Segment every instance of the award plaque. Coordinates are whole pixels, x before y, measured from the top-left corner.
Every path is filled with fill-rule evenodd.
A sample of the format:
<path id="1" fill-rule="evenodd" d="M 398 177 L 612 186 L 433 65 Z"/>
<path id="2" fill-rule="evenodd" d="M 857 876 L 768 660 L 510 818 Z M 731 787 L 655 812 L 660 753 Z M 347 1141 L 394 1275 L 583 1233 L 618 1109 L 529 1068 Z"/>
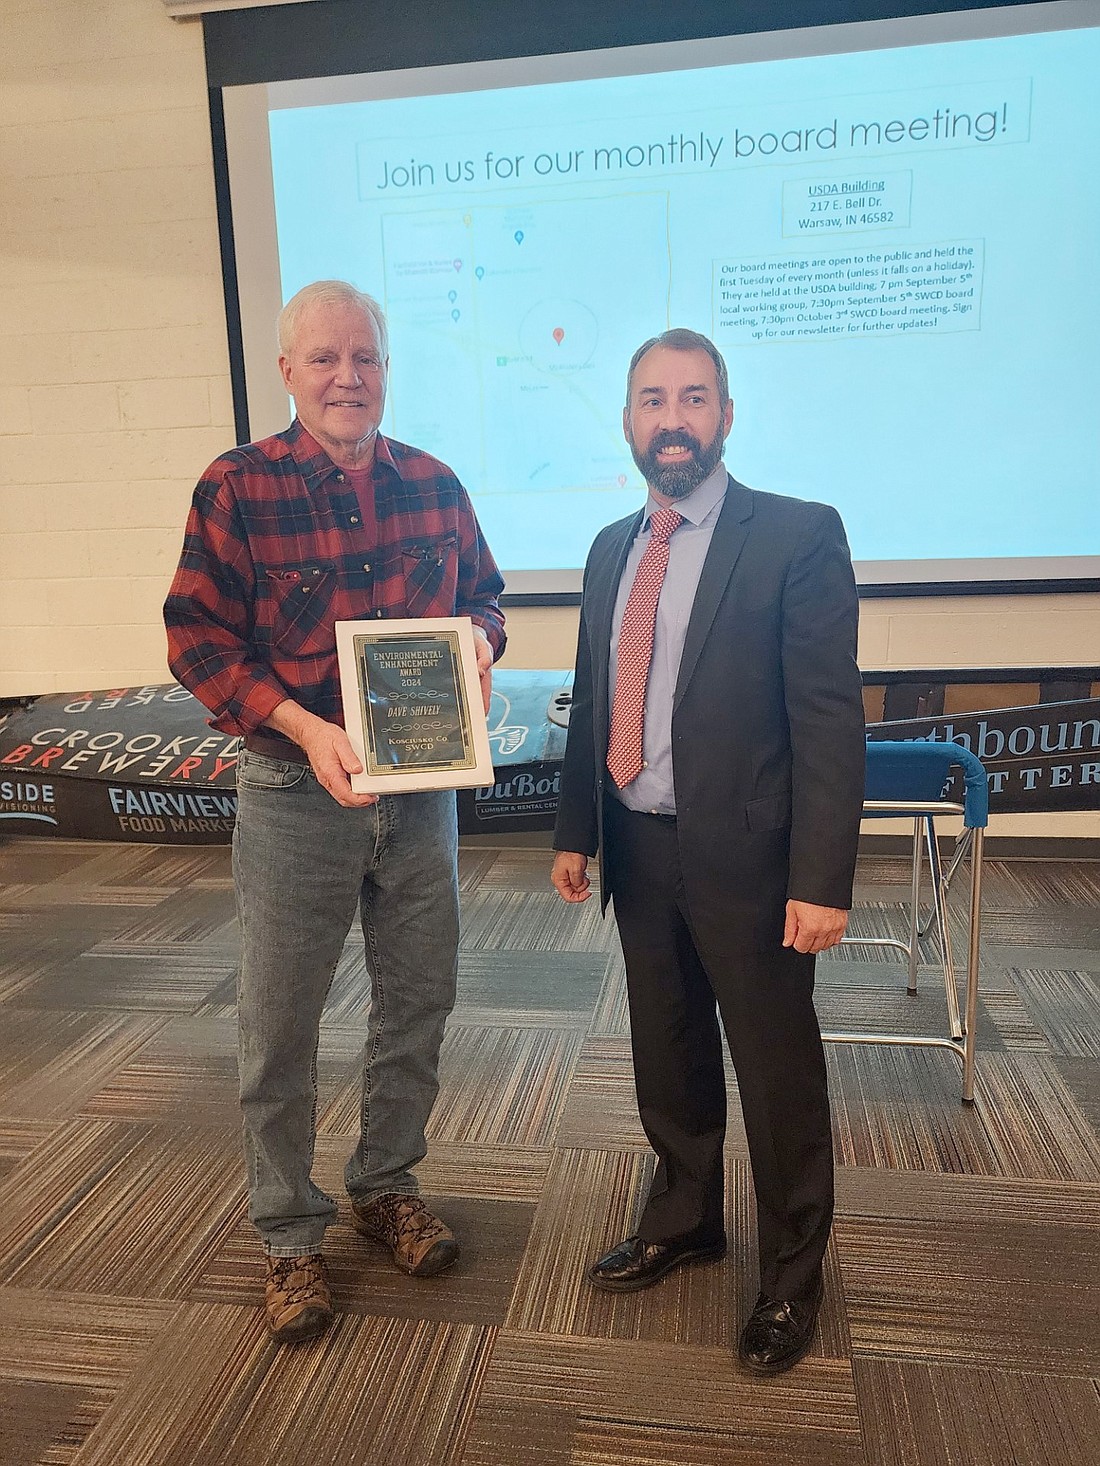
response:
<path id="1" fill-rule="evenodd" d="M 363 766 L 363 773 L 350 778 L 355 793 L 390 793 L 488 785 L 494 782 L 471 620 L 458 617 L 392 620 L 378 619 L 335 623 L 345 725 L 353 747 Z"/>

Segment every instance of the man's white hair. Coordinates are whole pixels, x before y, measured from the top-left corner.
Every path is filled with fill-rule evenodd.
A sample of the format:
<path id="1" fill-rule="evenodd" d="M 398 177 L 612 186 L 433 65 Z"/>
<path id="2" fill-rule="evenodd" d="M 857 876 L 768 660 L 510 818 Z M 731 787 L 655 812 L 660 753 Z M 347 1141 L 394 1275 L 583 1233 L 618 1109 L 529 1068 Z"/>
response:
<path id="1" fill-rule="evenodd" d="M 347 282 L 338 280 L 322 280 L 306 285 L 290 299 L 279 314 L 277 325 L 279 350 L 282 355 L 288 355 L 294 343 L 302 315 L 311 306 L 323 304 L 336 304 L 351 305 L 363 311 L 372 321 L 375 327 L 379 347 L 383 362 L 388 358 L 388 329 L 382 309 L 376 300 Z"/>

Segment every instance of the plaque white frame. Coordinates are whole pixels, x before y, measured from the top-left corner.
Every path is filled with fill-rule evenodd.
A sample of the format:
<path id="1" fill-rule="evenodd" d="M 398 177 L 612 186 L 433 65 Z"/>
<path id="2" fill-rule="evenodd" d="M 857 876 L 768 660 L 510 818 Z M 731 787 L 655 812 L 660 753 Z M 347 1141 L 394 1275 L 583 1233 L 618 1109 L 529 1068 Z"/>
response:
<path id="1" fill-rule="evenodd" d="M 493 785 L 495 778 L 478 671 L 472 621 L 467 616 L 395 619 L 374 618 L 354 621 L 336 621 L 335 627 L 341 694 L 346 730 L 357 757 L 366 770 L 366 732 L 354 643 L 355 636 L 369 633 L 372 637 L 433 636 L 457 632 L 461 676 L 466 698 L 475 763 L 472 768 L 457 770 L 422 771 L 413 764 L 383 775 L 364 772 L 349 776 L 354 793 L 399 793 Z"/>

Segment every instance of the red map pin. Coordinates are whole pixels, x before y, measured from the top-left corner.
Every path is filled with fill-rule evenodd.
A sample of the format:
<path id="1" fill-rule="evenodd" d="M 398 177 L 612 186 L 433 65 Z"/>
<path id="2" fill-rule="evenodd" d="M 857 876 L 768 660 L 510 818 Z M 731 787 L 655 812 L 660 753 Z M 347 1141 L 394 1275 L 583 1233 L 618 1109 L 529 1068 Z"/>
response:
<path id="1" fill-rule="evenodd" d="M 560 345 L 564 337 L 564 329 L 559 326 L 553 330 L 552 334 L 556 343 Z"/>

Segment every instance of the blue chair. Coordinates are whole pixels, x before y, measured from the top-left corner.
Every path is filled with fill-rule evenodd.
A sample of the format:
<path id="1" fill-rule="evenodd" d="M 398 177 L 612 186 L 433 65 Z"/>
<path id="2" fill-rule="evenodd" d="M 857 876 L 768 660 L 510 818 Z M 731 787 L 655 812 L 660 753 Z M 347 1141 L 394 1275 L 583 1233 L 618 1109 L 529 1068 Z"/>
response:
<path id="1" fill-rule="evenodd" d="M 983 764 L 972 752 L 958 744 L 915 741 L 868 741 L 863 816 L 870 819 L 907 817 L 913 820 L 912 874 L 908 941 L 891 938 L 845 937 L 844 944 L 899 949 L 908 959 L 908 993 L 916 994 L 920 939 L 934 924 L 939 944 L 950 1036 L 945 1038 L 892 1034 L 834 1032 L 823 1034 L 826 1041 L 945 1047 L 963 1061 L 963 1103 L 974 1102 L 975 1037 L 978 985 L 983 837 L 988 820 L 988 781 Z M 947 897 L 950 883 L 968 851 L 970 856 L 969 943 L 964 1013 L 960 1012 L 947 914 Z M 946 815 L 962 816 L 963 829 L 946 872 L 941 865 L 935 820 Z M 919 914 L 923 869 L 922 841 L 927 854 L 932 888 L 932 910 L 923 926 Z M 962 770 L 963 802 L 947 798 L 954 769 Z"/>

